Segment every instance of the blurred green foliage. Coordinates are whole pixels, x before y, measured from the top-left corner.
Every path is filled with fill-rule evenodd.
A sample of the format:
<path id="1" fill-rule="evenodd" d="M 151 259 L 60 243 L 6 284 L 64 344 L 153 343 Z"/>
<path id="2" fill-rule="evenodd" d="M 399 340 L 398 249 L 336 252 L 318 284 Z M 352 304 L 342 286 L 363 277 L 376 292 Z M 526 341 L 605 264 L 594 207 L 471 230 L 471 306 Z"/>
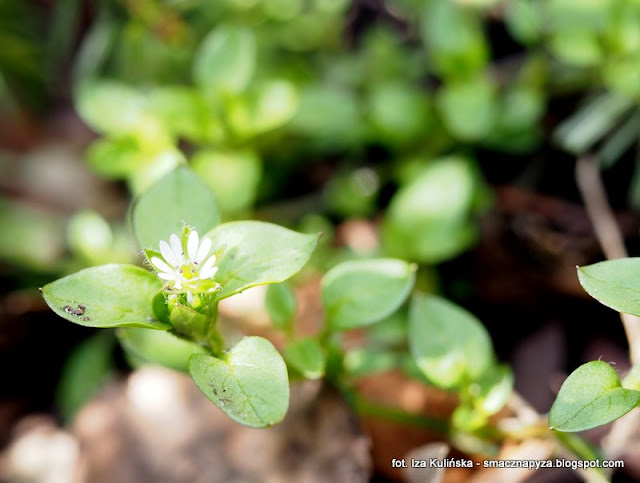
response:
<path id="1" fill-rule="evenodd" d="M 381 244 L 369 254 L 398 257 L 432 266 L 457 256 L 472 246 L 477 237 L 476 221 L 492 201 L 476 157 L 483 152 L 483 163 L 491 163 L 491 156 L 531 155 L 552 141 L 573 154 L 595 153 L 604 167 L 612 166 L 638 145 L 640 78 L 640 5 L 637 1 L 521 0 L 383 0 L 372 2 L 337 0 L 225 0 L 213 3 L 202 0 L 105 0 L 89 4 L 73 0 L 56 1 L 49 12 L 28 2 L 0 1 L 0 37 L 13 48 L 0 52 L 0 94 L 17 106 L 28 106 L 30 94 L 42 100 L 67 78 L 77 113 L 99 137 L 84 152 L 88 166 L 101 178 L 126 181 L 132 194 L 139 194 L 173 168 L 185 162 L 211 187 L 224 220 L 260 215 L 304 226 L 312 219 L 326 234 L 320 254 L 331 251 L 332 224 L 350 218 L 381 220 Z M 96 264 L 102 256 L 122 262 L 126 246 L 116 226 L 110 248 L 82 239 L 82 226 L 100 223 L 85 213 L 70 221 L 69 250 L 78 266 Z M 630 187 L 632 200 L 640 207 L 640 173 Z M 554 112 L 552 102 L 565 102 L 576 109 Z M 15 248 L 0 251 L 3 259 L 15 259 Z M 22 217 L 19 207 L 4 216 L 15 221 Z M 71 74 L 63 72 L 70 58 Z"/>
<path id="2" fill-rule="evenodd" d="M 222 0 L 103 0 L 89 4 L 73 0 L 56 1 L 50 16 L 27 1 L 0 0 L 0 94 L 0 100 L 13 111 L 46 105 L 46 97 L 69 81 L 72 99 L 79 116 L 98 136 L 85 151 L 86 164 L 101 178 L 124 181 L 133 196 L 145 192 L 174 167 L 186 163 L 212 189 L 223 220 L 257 217 L 294 224 L 302 231 L 324 232 L 315 257 L 322 270 L 362 254 L 353 249 L 334 253 L 335 224 L 353 218 L 367 218 L 380 228 L 380 243 L 366 254 L 420 263 L 415 285 L 428 292 L 437 291 L 433 267 L 471 248 L 478 237 L 478 219 L 493 201 L 482 172 L 493 157 L 520 160 L 554 144 L 574 155 L 595 153 L 604 169 L 624 160 L 638 146 L 640 114 L 640 2 L 636 0 Z M 37 272 L 62 272 L 98 263 L 129 261 L 136 255 L 122 225 L 107 222 L 96 212 L 82 211 L 66 221 L 2 199 L 0 258 Z M 373 345 L 350 352 L 344 362 L 354 373 L 405 365 L 408 371 L 420 372 L 403 353 L 377 350 L 376 342 L 406 338 L 407 314 L 401 311 L 371 325 L 368 333 Z M 317 375 L 326 357 L 306 340 L 289 350 L 288 360 L 301 373 Z M 268 300 L 277 326 L 290 331 L 295 307 L 289 289 L 273 287 Z M 484 405 L 511 384 L 510 374 L 495 364 L 477 382 Z M 119 335 L 141 359 L 147 348 L 176 341 L 141 339 L 134 330 Z M 640 161 L 631 186 L 631 200 L 640 208 Z M 474 426 L 464 408 L 456 415 L 460 426 Z M 72 72 L 63 72 L 70 58 Z M 481 411 L 492 413 L 489 402 Z"/>
<path id="3" fill-rule="evenodd" d="M 607 134 L 633 106 L 639 83 L 634 81 L 640 31 L 633 19 L 640 14 L 640 5 L 620 1 L 582 2 L 569 0 L 453 1 L 449 0 L 364 2 L 281 0 L 277 2 L 254 0 L 211 2 L 196 1 L 102 1 L 75 59 L 74 98 L 81 117 L 102 136 L 86 152 L 91 167 L 104 177 L 127 180 L 132 191 L 137 194 L 185 159 L 214 190 L 224 217 L 233 218 L 251 212 L 255 202 L 276 201 L 300 173 L 301 166 L 318 163 L 331 165 L 322 200 L 315 211 L 343 218 L 372 216 L 388 207 L 379 196 L 382 189 L 395 188 L 387 216 L 383 253 L 398 254 L 416 261 L 437 263 L 457 255 L 474 241 L 473 220 L 485 204 L 472 203 L 436 225 L 425 216 L 408 213 L 431 209 L 410 193 L 436 189 L 412 177 L 444 156 L 464 156 L 469 174 L 447 181 L 483 191 L 480 170 L 474 167 L 474 147 L 512 154 L 533 152 L 545 141 L 542 123 L 550 100 L 555 94 L 603 92 L 602 97 L 621 99 L 622 107 L 599 105 L 583 124 L 560 125 L 556 138 L 562 146 L 575 151 Z M 621 157 L 635 136 L 623 125 L 614 145 L 604 149 L 606 159 Z M 396 247 L 404 245 L 402 223 L 421 234 L 401 254 Z M 511 39 L 506 51 L 493 33 L 500 27 Z M 470 192 L 462 188 L 453 204 L 464 204 Z M 407 159 L 413 172 L 406 177 Z M 383 148 L 372 158 L 372 148 Z"/>

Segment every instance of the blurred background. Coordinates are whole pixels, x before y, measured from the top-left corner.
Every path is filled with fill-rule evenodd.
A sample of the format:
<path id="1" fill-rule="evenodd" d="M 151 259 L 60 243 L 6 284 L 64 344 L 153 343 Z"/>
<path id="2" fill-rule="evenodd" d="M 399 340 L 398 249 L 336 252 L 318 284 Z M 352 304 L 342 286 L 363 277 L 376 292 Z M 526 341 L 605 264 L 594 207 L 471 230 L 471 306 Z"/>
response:
<path id="1" fill-rule="evenodd" d="M 352 481 L 389 481 L 402 477 L 390 469 L 389 459 L 440 436 L 421 430 L 384 426 L 357 415 L 318 388 L 305 388 L 300 399 L 319 397 L 322 423 L 300 408 L 310 428 L 288 422 L 277 433 L 248 430 L 220 421 L 206 434 L 189 417 L 201 397 L 175 375 L 150 368 L 134 374 L 112 334 L 68 324 L 48 310 L 36 288 L 81 268 L 106 263 L 142 263 L 127 223 L 128 202 L 175 166 L 186 161 L 213 189 L 225 220 L 256 218 L 307 232 L 323 232 L 322 242 L 307 270 L 293 282 L 301 304 L 299 324 L 319 319 L 318 278 L 340 260 L 371 256 L 399 257 L 419 264 L 417 289 L 442 294 L 473 312 L 487 325 L 500 360 L 514 368 L 516 389 L 541 413 L 547 412 L 565 375 L 584 361 L 603 358 L 623 372 L 629 365 L 625 338 L 617 314 L 590 299 L 579 286 L 574 267 L 604 259 L 575 180 L 576 159 L 587 156 L 596 167 L 631 255 L 639 253 L 640 201 L 640 2 L 620 0 L 52 0 L 0 0 L 0 362 L 4 379 L 0 391 L 0 478 L 12 481 L 71 481 L 78 468 L 91 481 L 264 481 Z M 383 365 L 379 373 L 362 378 L 362 392 L 378 398 L 411 393 L 411 383 Z M 259 294 L 225 310 L 223 316 L 254 332 L 265 313 Z M 300 440 L 286 458 L 276 452 L 249 466 L 245 457 L 272 445 L 270 437 Z M 419 389 L 433 414 L 450 414 L 448 395 Z M 144 431 L 170 420 L 167 442 L 180 433 L 180 444 L 164 446 Z M 337 444 L 319 433 L 319 423 L 335 429 L 346 449 L 338 455 L 316 449 Z M 167 453 L 184 462 L 166 469 L 158 456 Z M 202 405 L 206 418 L 218 421 L 215 407 Z M 448 481 L 465 481 L 469 474 L 447 472 Z M 603 432 L 589 436 L 596 443 Z"/>

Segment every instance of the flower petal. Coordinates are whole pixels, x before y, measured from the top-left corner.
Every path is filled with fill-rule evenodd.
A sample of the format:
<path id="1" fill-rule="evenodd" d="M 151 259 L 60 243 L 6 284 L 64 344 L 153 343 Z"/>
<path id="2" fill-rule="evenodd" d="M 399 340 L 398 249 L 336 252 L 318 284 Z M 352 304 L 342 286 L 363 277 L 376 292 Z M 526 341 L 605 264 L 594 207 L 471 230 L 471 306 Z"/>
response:
<path id="1" fill-rule="evenodd" d="M 203 270 L 200 275 L 200 278 L 205 279 L 209 279 L 214 277 L 218 270 L 218 267 L 212 267 L 205 270 Z"/>
<path id="2" fill-rule="evenodd" d="M 211 239 L 207 238 L 204 238 L 198 250 L 194 261 L 199 264 L 205 259 L 209 252 L 212 244 Z M 212 257 L 215 258 L 215 256 Z"/>
<path id="3" fill-rule="evenodd" d="M 198 252 L 199 238 L 197 231 L 194 230 L 189 233 L 187 244 L 187 255 L 190 260 L 194 260 Z"/>
<path id="4" fill-rule="evenodd" d="M 150 262 L 156 270 L 163 272 L 172 273 L 176 272 L 175 271 L 175 270 L 169 266 L 169 265 L 159 258 L 157 257 L 152 257 L 150 261 Z"/>
<path id="5" fill-rule="evenodd" d="M 174 266 L 178 266 L 178 262 L 171 248 L 167 242 L 163 240 L 164 241 L 160 241 L 159 246 L 160 251 L 165 260 L 170 264 Z"/>
<path id="6" fill-rule="evenodd" d="M 158 277 L 164 280 L 167 280 L 176 281 L 176 275 L 171 273 L 161 272 L 157 274 Z"/>
<path id="7" fill-rule="evenodd" d="M 204 279 L 211 278 L 217 271 L 218 267 L 214 267 L 216 261 L 216 257 L 212 255 L 205 263 L 200 270 L 199 278 Z"/>
<path id="8" fill-rule="evenodd" d="M 182 246 L 178 237 L 175 233 L 170 236 L 170 244 L 174 254 L 177 262 L 176 265 L 177 266 L 183 263 L 184 259 L 184 255 Z"/>

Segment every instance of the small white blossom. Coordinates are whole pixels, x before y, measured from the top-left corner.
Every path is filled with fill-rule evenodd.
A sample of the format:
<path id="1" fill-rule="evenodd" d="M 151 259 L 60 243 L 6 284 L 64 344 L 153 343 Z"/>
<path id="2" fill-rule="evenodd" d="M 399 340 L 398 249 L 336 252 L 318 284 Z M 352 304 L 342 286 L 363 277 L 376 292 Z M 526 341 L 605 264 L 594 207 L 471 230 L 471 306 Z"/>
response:
<path id="1" fill-rule="evenodd" d="M 220 287 L 213 279 L 218 269 L 215 265 L 218 257 L 214 254 L 210 254 L 212 243 L 209 238 L 204 238 L 201 243 L 198 233 L 187 226 L 183 233 L 182 242 L 176 233 L 171 235 L 168 242 L 160 240 L 159 247 L 160 253 L 149 250 L 146 251 L 147 258 L 152 267 L 156 270 L 158 277 L 166 281 L 165 290 L 176 293 L 186 293 L 189 299 L 195 294 L 215 291 Z"/>

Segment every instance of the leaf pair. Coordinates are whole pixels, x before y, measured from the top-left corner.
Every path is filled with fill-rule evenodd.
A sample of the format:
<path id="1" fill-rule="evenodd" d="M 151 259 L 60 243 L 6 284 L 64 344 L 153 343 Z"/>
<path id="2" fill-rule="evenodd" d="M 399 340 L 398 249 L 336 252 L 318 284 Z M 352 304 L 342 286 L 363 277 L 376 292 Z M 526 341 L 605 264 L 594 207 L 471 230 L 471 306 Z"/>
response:
<path id="1" fill-rule="evenodd" d="M 562 431 L 581 431 L 609 423 L 625 414 L 640 403 L 640 391 L 623 388 L 616 370 L 604 361 L 593 361 L 580 366 L 565 380 L 549 413 L 549 423 L 552 428 Z M 640 316 L 640 258 L 628 258 L 606 261 L 578 268 L 579 282 L 587 292 L 603 304 L 621 312 Z"/>

